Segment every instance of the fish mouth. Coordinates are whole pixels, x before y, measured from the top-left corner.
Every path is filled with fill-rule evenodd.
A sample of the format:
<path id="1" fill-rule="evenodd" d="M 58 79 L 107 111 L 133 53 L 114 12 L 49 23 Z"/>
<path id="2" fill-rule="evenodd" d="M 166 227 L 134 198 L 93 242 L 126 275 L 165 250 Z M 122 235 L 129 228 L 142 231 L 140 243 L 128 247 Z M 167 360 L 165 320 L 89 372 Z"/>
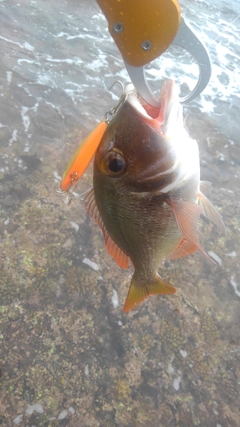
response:
<path id="1" fill-rule="evenodd" d="M 160 191 L 161 193 L 165 193 L 174 189 L 189 176 L 194 174 L 199 168 L 198 146 L 196 142 L 190 138 L 184 126 L 183 117 L 183 111 L 179 96 L 178 89 L 174 81 L 170 79 L 164 84 L 160 93 L 159 98 L 161 103 L 160 108 L 154 108 L 147 104 L 139 95 L 132 84 L 127 85 L 125 90 L 127 102 L 132 106 L 139 119 L 156 132 L 159 136 L 157 139 L 158 143 L 154 148 L 154 152 L 153 156 L 148 163 L 148 167 L 142 167 L 141 172 L 138 172 L 137 183 L 145 186 L 147 192 L 152 184 L 156 191 Z M 145 156 L 144 161 L 145 166 L 147 161 Z"/>
<path id="2" fill-rule="evenodd" d="M 173 79 L 168 79 L 162 88 L 159 97 L 161 104 L 160 108 L 155 108 L 145 102 L 137 92 L 133 84 L 128 84 L 125 88 L 125 93 L 127 101 L 131 104 L 138 116 L 142 120 L 159 133 L 165 136 L 170 137 L 178 133 L 179 130 L 184 128 L 183 123 L 183 115 L 182 106 L 180 102 L 178 90 Z"/>

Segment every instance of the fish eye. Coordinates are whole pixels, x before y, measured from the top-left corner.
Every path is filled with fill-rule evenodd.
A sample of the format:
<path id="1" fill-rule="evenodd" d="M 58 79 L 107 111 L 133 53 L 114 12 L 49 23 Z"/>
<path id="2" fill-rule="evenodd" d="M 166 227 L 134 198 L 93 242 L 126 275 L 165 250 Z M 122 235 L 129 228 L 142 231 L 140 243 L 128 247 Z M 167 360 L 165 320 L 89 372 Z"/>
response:
<path id="1" fill-rule="evenodd" d="M 120 153 L 113 151 L 109 151 L 104 157 L 101 163 L 101 168 L 103 172 L 109 176 L 116 177 L 122 176 L 125 172 L 127 167 L 126 162 L 122 155 Z"/>

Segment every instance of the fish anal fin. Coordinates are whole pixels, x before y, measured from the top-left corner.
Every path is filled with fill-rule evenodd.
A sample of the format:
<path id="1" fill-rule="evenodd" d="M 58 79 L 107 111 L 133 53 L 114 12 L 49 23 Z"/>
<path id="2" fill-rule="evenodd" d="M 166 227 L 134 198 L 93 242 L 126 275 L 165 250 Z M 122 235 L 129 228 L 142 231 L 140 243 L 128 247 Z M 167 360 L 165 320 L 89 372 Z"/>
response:
<path id="1" fill-rule="evenodd" d="M 179 244 L 166 258 L 169 260 L 177 259 L 178 258 L 189 255 L 198 250 L 198 246 L 191 242 L 190 242 L 184 237 Z"/>
<path id="2" fill-rule="evenodd" d="M 112 256 L 118 265 L 122 268 L 127 269 L 132 263 L 130 257 L 121 250 L 110 237 L 106 229 L 104 231 L 104 239 L 106 248 L 111 256 Z"/>
<path id="3" fill-rule="evenodd" d="M 207 197 L 200 191 L 198 194 L 198 198 L 200 202 L 203 207 L 205 216 L 210 220 L 217 226 L 222 229 L 225 234 L 226 234 L 226 229 L 224 223 L 220 214 L 219 213 Z"/>
<path id="4" fill-rule="evenodd" d="M 165 294 L 173 294 L 176 292 L 176 288 L 172 286 L 165 282 L 157 275 L 151 283 L 143 286 L 138 284 L 134 273 L 130 286 L 123 310 L 125 313 L 133 309 L 142 302 L 150 295 Z"/>
<path id="5" fill-rule="evenodd" d="M 89 215 L 94 219 L 101 229 L 103 233 L 105 245 L 109 253 L 114 259 L 121 268 L 127 269 L 132 263 L 130 257 L 121 250 L 118 246 L 112 239 L 107 230 L 104 224 L 96 204 L 93 187 L 86 196 L 84 200 L 85 206 Z"/>
<path id="6" fill-rule="evenodd" d="M 173 211 L 179 228 L 186 240 L 194 245 L 202 252 L 212 261 L 212 260 L 202 247 L 198 239 L 197 227 L 197 223 L 200 215 L 204 213 L 203 207 L 195 203 L 187 201 L 178 201 L 176 202 L 171 199 L 166 200 L 166 202 L 172 209 Z"/>

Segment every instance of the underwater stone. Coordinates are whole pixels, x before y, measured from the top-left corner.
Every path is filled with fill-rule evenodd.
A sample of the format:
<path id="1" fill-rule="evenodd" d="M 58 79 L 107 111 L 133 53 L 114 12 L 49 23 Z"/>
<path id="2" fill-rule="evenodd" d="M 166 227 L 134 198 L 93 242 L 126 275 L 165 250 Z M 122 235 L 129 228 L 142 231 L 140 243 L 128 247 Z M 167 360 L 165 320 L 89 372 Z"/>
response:
<path id="1" fill-rule="evenodd" d="M 111 297 L 112 303 L 114 308 L 118 307 L 119 303 L 117 291 L 113 289 L 113 294 L 112 299 Z"/>
<path id="2" fill-rule="evenodd" d="M 179 390 L 181 378 L 180 375 L 178 378 L 174 379 L 173 384 L 174 389 L 177 391 Z"/>
<path id="3" fill-rule="evenodd" d="M 91 267 L 93 270 L 98 271 L 99 269 L 99 268 L 98 264 L 85 257 L 82 261 L 84 263 Z"/>
<path id="4" fill-rule="evenodd" d="M 37 404 L 32 405 L 28 404 L 25 412 L 29 415 L 32 415 L 35 410 L 38 413 L 42 413 L 44 412 L 43 408 L 41 404 L 35 403 Z"/>
<path id="5" fill-rule="evenodd" d="M 67 410 L 63 410 L 58 416 L 58 420 L 61 420 L 66 418 L 68 414 L 68 411 Z"/>
<path id="6" fill-rule="evenodd" d="M 12 421 L 16 424 L 20 424 L 21 420 L 22 422 L 23 414 L 21 414 L 19 415 Z"/>

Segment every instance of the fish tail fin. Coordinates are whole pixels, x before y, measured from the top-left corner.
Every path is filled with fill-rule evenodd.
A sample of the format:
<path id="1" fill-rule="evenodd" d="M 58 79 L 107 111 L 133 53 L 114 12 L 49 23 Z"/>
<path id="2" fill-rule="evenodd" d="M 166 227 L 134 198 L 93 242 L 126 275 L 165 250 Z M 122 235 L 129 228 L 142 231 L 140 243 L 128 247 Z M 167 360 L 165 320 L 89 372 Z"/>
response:
<path id="1" fill-rule="evenodd" d="M 173 294 L 176 292 L 176 288 L 163 281 L 158 274 L 155 277 L 152 282 L 143 286 L 138 284 L 134 274 L 133 276 L 123 310 L 125 313 L 131 310 L 144 301 L 147 297 L 151 295 L 164 294 Z"/>

